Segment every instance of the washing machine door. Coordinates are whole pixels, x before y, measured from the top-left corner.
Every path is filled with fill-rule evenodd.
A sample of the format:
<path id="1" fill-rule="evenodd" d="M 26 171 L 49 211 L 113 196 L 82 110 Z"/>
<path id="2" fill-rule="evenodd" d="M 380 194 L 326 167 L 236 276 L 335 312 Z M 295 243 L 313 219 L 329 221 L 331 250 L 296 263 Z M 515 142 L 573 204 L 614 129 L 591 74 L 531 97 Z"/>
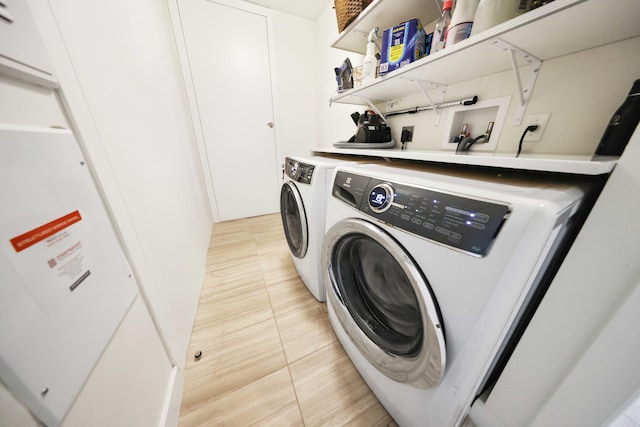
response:
<path id="1" fill-rule="evenodd" d="M 334 225 L 326 234 L 323 245 L 323 266 L 327 296 L 338 320 L 360 352 L 380 371 L 396 381 L 410 384 L 419 388 L 429 388 L 438 384 L 444 374 L 446 360 L 444 330 L 436 300 L 426 279 L 412 258 L 393 237 L 374 224 L 358 219 L 346 219 Z"/>
<path id="2" fill-rule="evenodd" d="M 308 224 L 302 199 L 299 191 L 294 183 L 288 181 L 283 184 L 281 189 L 280 204 L 281 217 L 285 235 L 291 254 L 298 258 L 303 258 L 307 252 L 308 244 Z"/>

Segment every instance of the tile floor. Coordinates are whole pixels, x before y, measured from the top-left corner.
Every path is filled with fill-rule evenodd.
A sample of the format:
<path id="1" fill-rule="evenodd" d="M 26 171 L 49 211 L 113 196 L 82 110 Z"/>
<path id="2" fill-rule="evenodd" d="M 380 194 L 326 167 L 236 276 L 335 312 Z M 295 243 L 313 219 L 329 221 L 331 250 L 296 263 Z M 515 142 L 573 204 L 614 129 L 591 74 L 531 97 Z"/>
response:
<path id="1" fill-rule="evenodd" d="M 190 344 L 189 355 L 202 350 L 200 361 L 190 356 L 185 369 L 185 383 L 179 426 L 248 426 L 392 426 L 396 425 L 360 377 L 336 338 L 328 321 L 326 304 L 317 302 L 300 281 L 290 257 L 278 214 L 215 224 L 209 249 L 205 280 Z"/>

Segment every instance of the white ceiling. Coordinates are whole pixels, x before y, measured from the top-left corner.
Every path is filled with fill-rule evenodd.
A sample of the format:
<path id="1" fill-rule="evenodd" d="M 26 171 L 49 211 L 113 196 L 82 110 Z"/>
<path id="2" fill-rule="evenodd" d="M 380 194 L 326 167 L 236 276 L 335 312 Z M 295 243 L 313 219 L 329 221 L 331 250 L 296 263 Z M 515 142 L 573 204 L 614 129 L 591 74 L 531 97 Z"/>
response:
<path id="1" fill-rule="evenodd" d="M 251 3 L 292 15 L 307 19 L 315 22 L 330 2 L 332 5 L 334 0 L 245 0 Z"/>

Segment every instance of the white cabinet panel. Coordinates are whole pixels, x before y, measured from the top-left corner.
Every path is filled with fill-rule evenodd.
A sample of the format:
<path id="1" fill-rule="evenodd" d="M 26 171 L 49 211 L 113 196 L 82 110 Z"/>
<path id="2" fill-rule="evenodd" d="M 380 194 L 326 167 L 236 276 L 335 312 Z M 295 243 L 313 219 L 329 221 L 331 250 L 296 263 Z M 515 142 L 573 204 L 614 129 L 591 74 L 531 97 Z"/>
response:
<path id="1" fill-rule="evenodd" d="M 3 0 L 0 4 L 0 73 L 8 75 L 47 87 L 56 87 L 57 83 L 54 75 L 53 68 L 26 2 L 22 0 Z"/>
<path id="2" fill-rule="evenodd" d="M 60 423 L 130 306 L 137 292 L 137 286 L 76 141 L 69 130 L 6 126 L 0 126 L 0 260 L 0 379 L 34 414 L 48 425 L 56 425 Z"/>
<path id="3" fill-rule="evenodd" d="M 105 350 L 63 422 L 64 427 L 168 426 L 177 425 L 162 422 L 168 411 L 166 399 L 171 390 L 173 375 L 181 375 L 173 368 L 142 298 L 138 296 Z"/>

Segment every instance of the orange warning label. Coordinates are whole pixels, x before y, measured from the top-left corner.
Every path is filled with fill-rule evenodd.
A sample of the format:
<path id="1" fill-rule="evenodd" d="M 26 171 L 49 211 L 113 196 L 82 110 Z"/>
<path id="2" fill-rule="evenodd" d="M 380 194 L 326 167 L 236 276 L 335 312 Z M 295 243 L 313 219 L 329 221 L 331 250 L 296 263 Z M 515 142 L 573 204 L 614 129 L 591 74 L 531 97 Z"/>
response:
<path id="1" fill-rule="evenodd" d="M 34 229 L 12 239 L 10 241 L 17 253 L 32 246 L 54 234 L 66 228 L 75 223 L 79 222 L 82 218 L 78 210 L 73 212 Z"/>

